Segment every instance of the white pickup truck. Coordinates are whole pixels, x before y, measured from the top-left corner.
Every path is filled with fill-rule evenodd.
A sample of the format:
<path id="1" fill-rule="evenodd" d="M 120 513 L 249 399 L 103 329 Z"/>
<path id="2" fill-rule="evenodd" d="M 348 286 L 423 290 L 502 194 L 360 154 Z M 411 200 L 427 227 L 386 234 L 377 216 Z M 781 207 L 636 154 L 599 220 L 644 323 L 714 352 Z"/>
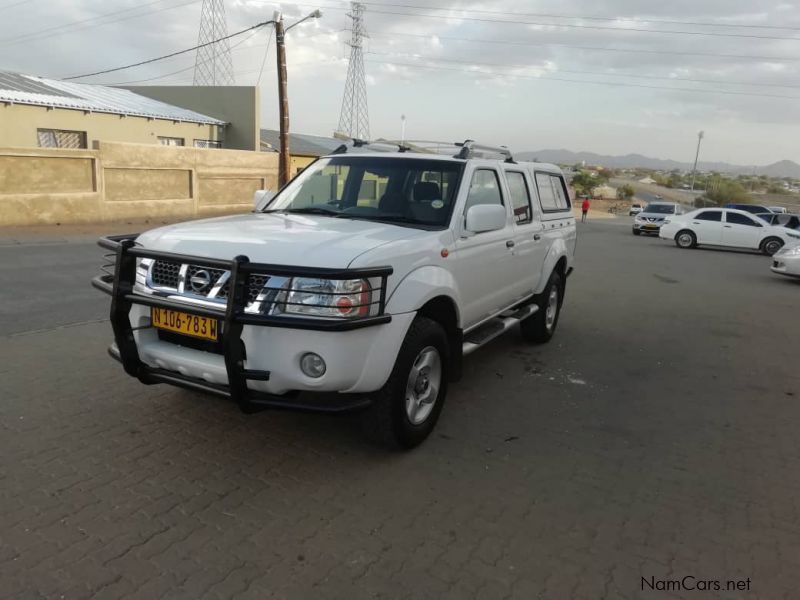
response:
<path id="1" fill-rule="evenodd" d="M 561 169 L 551 164 L 515 162 L 506 148 L 492 148 L 467 141 L 447 155 L 409 150 L 381 152 L 345 146 L 313 163 L 276 194 L 260 198 L 253 213 L 164 226 L 138 235 L 106 237 L 98 244 L 111 251 L 109 268 L 92 283 L 112 296 L 110 316 L 115 339 L 109 350 L 129 374 L 146 384 L 167 383 L 234 399 L 244 410 L 277 407 L 334 412 L 361 409 L 367 433 L 395 446 L 410 448 L 422 442 L 436 425 L 450 382 L 460 377 L 463 357 L 518 323 L 525 340 L 547 342 L 555 332 L 576 245 L 576 226 Z"/>

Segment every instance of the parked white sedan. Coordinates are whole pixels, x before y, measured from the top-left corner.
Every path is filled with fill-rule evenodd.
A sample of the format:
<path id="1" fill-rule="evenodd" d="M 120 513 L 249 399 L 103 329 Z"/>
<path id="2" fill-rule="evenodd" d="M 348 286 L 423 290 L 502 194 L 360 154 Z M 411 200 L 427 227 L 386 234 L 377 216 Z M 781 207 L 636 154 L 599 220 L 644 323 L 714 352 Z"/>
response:
<path id="1" fill-rule="evenodd" d="M 800 278 L 800 245 L 786 246 L 773 255 L 773 261 L 771 269 L 774 273 L 787 276 Z"/>
<path id="2" fill-rule="evenodd" d="M 772 226 L 751 214 L 737 209 L 715 208 L 706 208 L 689 212 L 684 215 L 670 217 L 662 226 L 659 233 L 660 238 L 672 240 L 681 248 L 693 248 L 699 245 L 723 246 L 759 250 L 768 255 L 772 256 L 785 245 L 794 245 L 800 241 L 800 232 L 780 226 Z"/>

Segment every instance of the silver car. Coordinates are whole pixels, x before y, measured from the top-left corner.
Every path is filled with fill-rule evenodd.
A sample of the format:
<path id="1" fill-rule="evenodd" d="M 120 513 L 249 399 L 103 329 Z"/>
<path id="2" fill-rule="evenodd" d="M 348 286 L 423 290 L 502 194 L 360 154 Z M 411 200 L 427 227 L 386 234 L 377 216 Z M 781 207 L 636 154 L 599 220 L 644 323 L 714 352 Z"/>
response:
<path id="1" fill-rule="evenodd" d="M 647 205 L 643 211 L 635 216 L 632 228 L 633 235 L 650 234 L 658 235 L 664 220 L 670 216 L 683 214 L 683 210 L 680 204 L 667 202 L 652 202 Z"/>

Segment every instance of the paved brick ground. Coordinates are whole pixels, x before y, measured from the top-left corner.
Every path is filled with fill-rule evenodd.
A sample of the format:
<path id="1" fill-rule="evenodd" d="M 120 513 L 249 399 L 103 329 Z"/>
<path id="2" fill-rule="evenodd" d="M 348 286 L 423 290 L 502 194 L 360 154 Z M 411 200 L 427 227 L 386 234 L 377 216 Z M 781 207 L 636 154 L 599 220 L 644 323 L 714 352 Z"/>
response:
<path id="1" fill-rule="evenodd" d="M 798 285 L 769 276 L 764 257 L 711 251 L 683 252 L 655 241 L 633 238 L 623 226 L 591 224 L 582 230 L 580 268 L 573 278 L 558 337 L 547 347 L 530 347 L 512 334 L 469 358 L 466 378 L 453 388 L 438 428 L 428 443 L 410 454 L 388 454 L 363 442 L 353 419 L 273 412 L 246 417 L 222 401 L 163 386 L 145 387 L 130 379 L 105 354 L 109 325 L 93 322 L 4 337 L 0 350 L 0 598 L 246 599 L 296 598 L 797 598 L 796 572 L 800 566 L 800 418 Z M 641 578 L 672 579 L 687 575 L 710 579 L 751 578 L 750 593 L 642 592 Z"/>

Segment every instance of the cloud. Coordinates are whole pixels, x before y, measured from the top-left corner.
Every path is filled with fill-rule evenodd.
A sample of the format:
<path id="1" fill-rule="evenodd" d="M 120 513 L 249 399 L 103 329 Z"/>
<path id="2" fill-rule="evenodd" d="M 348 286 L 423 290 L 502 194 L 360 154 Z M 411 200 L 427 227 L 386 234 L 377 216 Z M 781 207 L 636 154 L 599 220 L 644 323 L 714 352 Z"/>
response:
<path id="1" fill-rule="evenodd" d="M 800 5 L 784 0 L 675 0 L 657 3 L 638 0 L 548 0 L 438 1 L 423 9 L 405 8 L 387 0 L 371 0 L 366 11 L 365 69 L 368 80 L 373 135 L 397 128 L 396 115 L 406 111 L 416 130 L 427 130 L 425 137 L 476 137 L 528 148 L 571 145 L 575 150 L 666 155 L 685 151 L 687 132 L 707 128 L 709 139 L 727 140 L 725 145 L 707 147 L 750 164 L 800 156 L 800 40 L 794 30 L 735 26 L 770 25 L 800 28 Z M 8 10 L 0 21 L 1 68 L 59 77 L 130 63 L 197 44 L 201 0 L 163 0 L 155 4 L 134 0 L 34 0 Z M 271 17 L 273 10 L 281 10 L 287 22 L 294 22 L 319 6 L 324 16 L 292 30 L 287 37 L 293 127 L 313 133 L 329 133 L 336 128 L 349 54 L 349 3 L 335 0 L 314 3 L 226 0 L 228 31 L 234 32 Z M 190 84 L 195 55 L 190 54 L 88 81 L 114 83 L 155 78 L 152 83 Z M 253 85 L 259 76 L 269 33 L 263 30 L 230 40 L 238 84 Z M 274 36 L 261 78 L 264 124 L 275 123 Z M 411 0 L 399 4 L 428 6 Z"/>

